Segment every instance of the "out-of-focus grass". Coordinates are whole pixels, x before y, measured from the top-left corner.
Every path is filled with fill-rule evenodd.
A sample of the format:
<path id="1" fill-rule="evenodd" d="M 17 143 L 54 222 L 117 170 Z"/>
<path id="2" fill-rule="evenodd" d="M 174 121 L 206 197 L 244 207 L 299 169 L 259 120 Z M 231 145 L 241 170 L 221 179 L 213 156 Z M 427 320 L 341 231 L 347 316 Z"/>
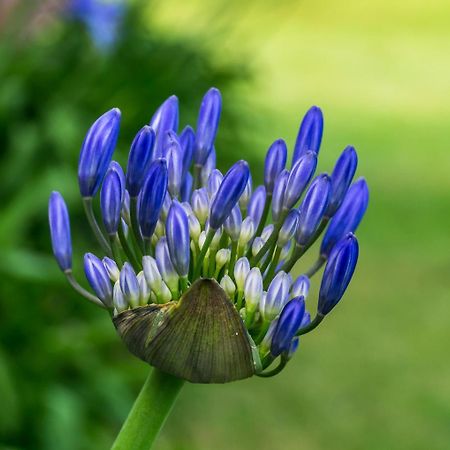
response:
<path id="1" fill-rule="evenodd" d="M 442 0 L 427 2 L 336 2 L 324 0 L 315 2 L 228 3 L 228 9 L 216 2 L 219 28 L 221 13 L 236 18 L 226 41 L 226 58 L 234 50 L 246 54 L 258 74 L 256 83 L 240 85 L 239 94 L 253 97 L 255 148 L 260 159 L 271 140 L 283 135 L 292 145 L 300 117 L 312 103 L 323 107 L 326 123 L 319 168 L 329 171 L 342 148 L 350 143 L 356 146 L 360 157 L 359 174 L 367 177 L 371 190 L 371 205 L 359 232 L 361 258 L 357 273 L 343 302 L 317 332 L 304 337 L 297 356 L 283 374 L 272 380 L 251 380 L 222 387 L 188 386 L 184 391 L 157 449 L 226 449 L 231 448 L 304 449 L 447 449 L 450 441 L 450 364 L 446 356 L 450 337 L 450 176 L 449 122 L 450 62 L 448 55 L 450 4 Z M 160 4 L 160 27 L 165 28 L 171 2 Z M 181 20 L 191 21 L 199 2 L 180 14 Z M 198 28 L 203 32 L 215 21 L 202 20 Z M 308 302 L 314 308 L 318 283 Z"/>

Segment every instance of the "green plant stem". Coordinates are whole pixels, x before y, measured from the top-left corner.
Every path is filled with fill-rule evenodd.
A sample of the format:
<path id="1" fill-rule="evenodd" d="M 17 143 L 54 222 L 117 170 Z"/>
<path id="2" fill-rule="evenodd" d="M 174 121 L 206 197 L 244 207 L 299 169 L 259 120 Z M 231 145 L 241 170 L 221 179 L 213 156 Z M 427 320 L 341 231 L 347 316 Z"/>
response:
<path id="1" fill-rule="evenodd" d="M 211 228 L 210 228 L 207 234 L 199 255 L 197 259 L 194 274 L 193 281 L 195 281 L 200 275 L 201 270 L 206 253 L 210 245 L 212 240 L 214 237 L 216 231 Z"/>
<path id="2" fill-rule="evenodd" d="M 326 261 L 326 258 L 323 256 L 319 256 L 319 257 L 313 265 L 305 273 L 305 275 L 309 278 L 311 278 L 322 266 Z"/>
<path id="3" fill-rule="evenodd" d="M 308 333 L 313 330 L 323 321 L 324 317 L 322 314 L 318 313 L 317 314 L 313 321 L 311 322 L 306 326 L 300 329 L 295 335 L 300 336 Z"/>
<path id="4" fill-rule="evenodd" d="M 90 226 L 103 250 L 107 255 L 107 256 L 112 257 L 112 253 L 108 242 L 102 232 L 95 217 L 93 207 L 93 202 L 91 197 L 83 197 L 82 201 L 85 213 L 88 220 Z"/>
<path id="5" fill-rule="evenodd" d="M 64 273 L 69 283 L 76 292 L 77 292 L 88 300 L 92 302 L 98 306 L 105 309 L 106 307 L 100 299 L 92 294 L 81 286 L 76 280 L 71 270 L 68 270 L 64 272 Z"/>
<path id="6" fill-rule="evenodd" d="M 114 443 L 111 450 L 150 450 L 160 431 L 176 399 L 184 381 L 170 375 L 163 373 L 154 368 L 148 377 Z"/>
<path id="7" fill-rule="evenodd" d="M 266 197 L 263 212 L 256 231 L 255 236 L 260 236 L 263 230 L 266 223 L 271 204 L 272 196 L 272 194 L 267 194 Z"/>
<path id="8" fill-rule="evenodd" d="M 119 226 L 118 234 L 121 245 L 129 261 L 133 266 L 136 271 L 138 271 L 143 268 L 142 267 L 135 255 L 128 242 L 123 230 L 122 226 Z"/>
<path id="9" fill-rule="evenodd" d="M 145 253 L 144 248 L 144 244 L 140 232 L 140 228 L 138 220 L 137 209 L 137 197 L 130 197 L 130 207 L 131 231 L 130 235 L 132 243 L 135 249 L 137 255 L 140 251 L 143 255 Z"/>
<path id="10" fill-rule="evenodd" d="M 114 259 L 120 268 L 123 266 L 122 258 L 120 252 L 120 245 L 119 240 L 117 233 L 113 235 L 109 235 L 109 239 Z"/>

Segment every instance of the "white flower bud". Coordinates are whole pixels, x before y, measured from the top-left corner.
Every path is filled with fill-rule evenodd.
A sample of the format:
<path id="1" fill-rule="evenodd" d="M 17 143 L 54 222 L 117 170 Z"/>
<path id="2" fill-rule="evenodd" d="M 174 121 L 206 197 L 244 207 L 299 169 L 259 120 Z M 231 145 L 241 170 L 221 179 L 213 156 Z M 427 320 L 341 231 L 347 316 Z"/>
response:
<path id="1" fill-rule="evenodd" d="M 121 289 L 120 285 L 120 281 L 116 281 L 114 285 L 113 292 L 113 302 L 114 306 L 118 313 L 119 313 L 127 309 L 128 309 L 128 303 L 125 298 Z"/>
<path id="2" fill-rule="evenodd" d="M 244 291 L 244 286 L 246 278 L 250 270 L 250 265 L 248 260 L 245 256 L 236 261 L 234 269 L 234 278 L 236 283 L 237 289 L 240 293 Z"/>
<path id="3" fill-rule="evenodd" d="M 236 288 L 236 287 L 231 278 L 227 275 L 225 275 L 222 279 L 220 283 L 221 286 L 226 293 L 230 299 L 233 299 L 235 294 Z"/>
<path id="4" fill-rule="evenodd" d="M 246 217 L 243 221 L 242 223 L 241 230 L 238 242 L 238 244 L 241 248 L 246 246 L 253 237 L 255 233 L 255 225 L 253 219 L 250 217 Z"/>
<path id="5" fill-rule="evenodd" d="M 144 275 L 147 283 L 155 294 L 159 295 L 161 291 L 162 277 L 159 271 L 156 261 L 153 257 L 149 256 L 144 256 L 142 259 L 143 269 Z"/>
<path id="6" fill-rule="evenodd" d="M 142 271 L 137 274 L 137 277 L 139 285 L 139 305 L 143 306 L 147 304 L 150 298 L 151 291 L 148 285 L 143 271 Z"/>
<path id="7" fill-rule="evenodd" d="M 230 260 L 231 252 L 229 249 L 220 249 L 216 254 L 216 269 L 219 270 L 226 264 L 228 264 Z"/>
<path id="8" fill-rule="evenodd" d="M 244 286 L 244 294 L 246 305 L 246 309 L 250 311 L 254 311 L 257 309 L 261 299 L 263 291 L 263 282 L 261 273 L 259 268 L 255 267 L 251 269 L 246 278 Z"/>

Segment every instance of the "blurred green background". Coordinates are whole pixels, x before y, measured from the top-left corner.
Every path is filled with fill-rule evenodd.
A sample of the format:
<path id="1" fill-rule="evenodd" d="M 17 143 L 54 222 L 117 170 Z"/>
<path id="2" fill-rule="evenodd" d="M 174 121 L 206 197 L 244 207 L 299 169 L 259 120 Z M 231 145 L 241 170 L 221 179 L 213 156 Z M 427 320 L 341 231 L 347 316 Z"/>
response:
<path id="1" fill-rule="evenodd" d="M 70 207 L 78 273 L 82 254 L 94 246 L 82 216 L 76 180 L 78 151 L 88 125 L 112 105 L 122 108 L 123 119 L 117 159 L 124 163 L 131 138 L 167 96 L 177 94 L 182 104 L 182 124 L 193 122 L 204 90 L 215 84 L 223 93 L 224 113 L 217 145 L 219 166 L 224 169 L 243 155 L 250 161 L 255 179 L 260 182 L 264 152 L 273 140 L 283 136 L 292 147 L 301 117 L 312 103 L 322 107 L 325 117 L 325 131 L 320 158 L 320 170 L 331 170 L 340 151 L 349 143 L 358 148 L 360 174 L 367 178 L 371 191 L 371 205 L 358 233 L 362 252 L 356 275 L 341 305 L 317 331 L 303 338 L 298 354 L 282 374 L 269 380 L 255 378 L 222 386 L 186 385 L 155 448 L 159 450 L 290 449 L 448 449 L 450 440 L 450 363 L 448 359 L 450 303 L 450 101 L 450 4 L 447 0 L 414 1 L 246 1 L 132 1 L 127 3 L 117 41 L 107 49 L 96 44 L 83 22 L 69 16 L 58 1 L 27 2 L 0 0 L 0 343 L 0 449 L 64 450 L 109 448 L 149 369 L 126 352 L 105 315 L 73 294 L 52 260 L 46 220 L 48 194 L 53 188 L 62 191 Z M 315 280 L 309 308 L 314 308 L 319 280 Z M 314 249 L 297 271 L 306 267 L 316 253 Z"/>

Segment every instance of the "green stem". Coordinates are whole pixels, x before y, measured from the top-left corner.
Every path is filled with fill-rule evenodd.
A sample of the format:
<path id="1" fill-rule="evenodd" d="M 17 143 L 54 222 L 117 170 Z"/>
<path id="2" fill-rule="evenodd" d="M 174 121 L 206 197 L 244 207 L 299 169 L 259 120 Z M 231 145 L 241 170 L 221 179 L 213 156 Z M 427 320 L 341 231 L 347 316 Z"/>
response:
<path id="1" fill-rule="evenodd" d="M 302 328 L 298 331 L 296 335 L 298 336 L 303 335 L 313 330 L 321 323 L 324 318 L 323 314 L 318 313 L 317 314 L 313 321 L 311 322 L 306 326 Z"/>
<path id="2" fill-rule="evenodd" d="M 196 164 L 195 163 L 193 170 L 194 175 L 193 184 L 194 188 L 192 189 L 199 189 L 201 186 L 201 177 L 202 165 Z"/>
<path id="3" fill-rule="evenodd" d="M 134 404 L 113 445 L 111 450 L 150 450 L 170 411 L 184 382 L 183 380 L 161 372 L 157 369 L 153 369 L 146 381 Z"/>
<path id="4" fill-rule="evenodd" d="M 123 264 L 120 252 L 119 238 L 118 238 L 117 234 L 113 234 L 115 235 L 109 235 L 109 239 L 114 259 L 120 268 L 124 265 Z"/>
<path id="5" fill-rule="evenodd" d="M 133 266 L 136 271 L 138 271 L 143 268 L 142 267 L 135 255 L 128 242 L 123 230 L 122 226 L 119 226 L 118 234 L 121 245 L 129 261 Z"/>
<path id="6" fill-rule="evenodd" d="M 199 255 L 196 262 L 196 268 L 194 272 L 194 274 L 193 281 L 194 281 L 200 276 L 200 272 L 202 267 L 204 258 L 214 236 L 216 231 L 211 228 L 210 228 L 207 234 Z"/>
<path id="7" fill-rule="evenodd" d="M 76 280 L 73 275 L 72 270 L 69 269 L 64 272 L 66 278 L 73 289 L 88 300 L 101 307 L 105 309 L 106 307 L 100 299 L 92 294 L 81 286 Z"/>
<path id="8" fill-rule="evenodd" d="M 282 249 L 282 247 L 277 247 L 274 256 L 271 262 L 268 270 L 266 276 L 265 274 L 264 284 L 266 290 L 272 280 L 272 279 L 279 261 Z M 265 272 L 266 268 L 265 269 L 263 265 L 263 268 L 261 269 L 263 274 Z"/>
<path id="9" fill-rule="evenodd" d="M 108 243 L 99 226 L 94 214 L 93 206 L 92 197 L 83 197 L 82 201 L 85 213 L 88 220 L 90 226 L 94 233 L 104 252 L 110 257 L 112 257 L 111 249 Z"/>
<path id="10" fill-rule="evenodd" d="M 130 206 L 131 236 L 131 241 L 135 247 L 136 253 L 140 250 L 144 255 L 144 244 L 140 232 L 140 228 L 138 220 L 137 209 L 137 197 L 130 197 Z"/>
<path id="11" fill-rule="evenodd" d="M 228 274 L 233 280 L 234 282 L 234 268 L 236 260 L 237 252 L 237 248 L 238 242 L 236 241 L 232 241 L 231 247 L 231 251 L 230 260 L 228 268 Z"/>
<path id="12" fill-rule="evenodd" d="M 255 236 L 260 236 L 264 228 L 268 215 L 270 208 L 272 198 L 272 194 L 267 194 L 265 201 L 263 212 L 256 231 Z"/>
<path id="13" fill-rule="evenodd" d="M 283 265 L 281 270 L 282 270 L 287 273 L 289 273 L 295 264 L 302 255 L 303 255 L 305 247 L 300 246 L 297 244 L 295 244 L 295 247 L 289 259 Z"/>
<path id="14" fill-rule="evenodd" d="M 322 266 L 326 261 L 326 259 L 325 257 L 321 255 L 316 261 L 313 265 L 305 274 L 308 278 L 311 278 Z"/>

